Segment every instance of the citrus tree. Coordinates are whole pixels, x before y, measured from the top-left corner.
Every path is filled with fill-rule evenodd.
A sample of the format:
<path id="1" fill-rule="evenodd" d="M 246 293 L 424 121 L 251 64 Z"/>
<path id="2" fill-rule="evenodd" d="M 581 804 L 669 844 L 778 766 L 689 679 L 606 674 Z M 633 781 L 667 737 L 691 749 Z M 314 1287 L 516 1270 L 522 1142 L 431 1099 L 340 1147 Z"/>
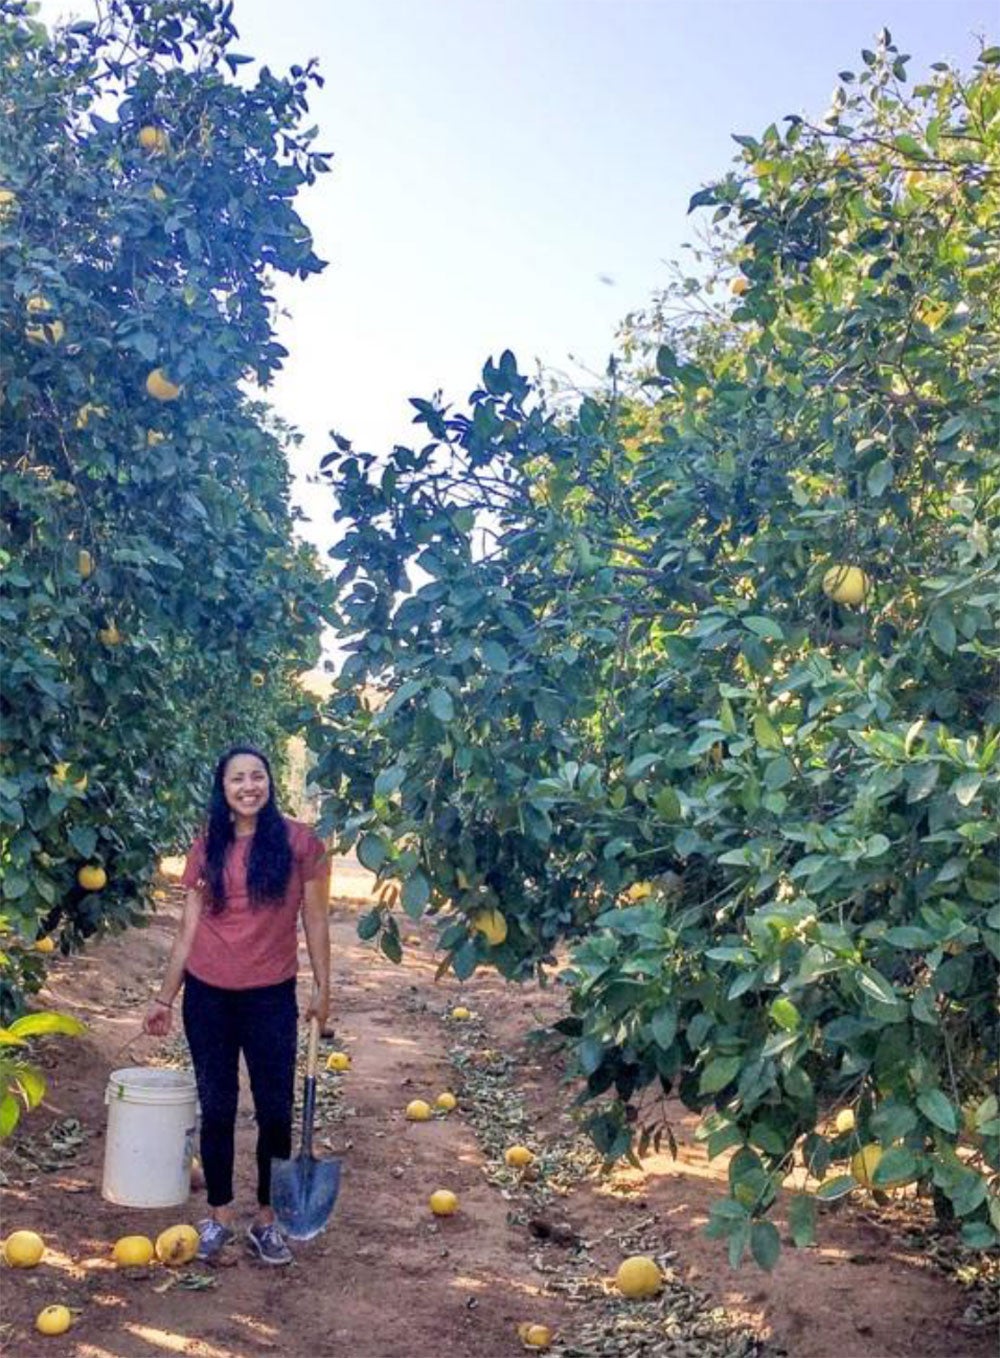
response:
<path id="1" fill-rule="evenodd" d="M 278 370 L 285 352 L 275 340 L 273 280 L 277 272 L 306 278 L 322 268 L 293 200 L 329 164 L 304 125 L 313 66 L 247 78 L 228 4 L 113 1 L 96 18 L 49 33 L 26 4 L 5 5 L 0 28 L 4 120 L 0 196 L 2 387 L 0 391 L 4 669 L 0 787 L 4 1007 L 41 981 L 42 962 L 31 945 L 56 928 L 64 950 L 99 930 L 139 918 L 158 855 L 188 833 L 201 799 L 203 771 L 221 745 L 249 737 L 272 746 L 299 718 L 302 700 L 292 676 L 315 659 L 327 589 L 311 550 L 294 540 L 286 449 L 292 436 L 254 395 Z"/>
<path id="2" fill-rule="evenodd" d="M 799 1185 L 785 1204 L 795 1243 L 812 1242 L 818 1206 L 852 1191 L 918 1184 L 976 1247 L 993 1243 L 1000 1227 L 997 1049 L 998 528 L 997 351 L 1000 286 L 1000 49 L 986 49 L 968 76 L 940 64 L 924 84 L 908 83 L 905 60 L 885 33 L 856 73 L 844 72 L 825 122 L 786 121 L 740 143 L 738 168 L 691 200 L 714 214 L 697 270 L 627 324 L 607 388 L 552 411 L 532 392 L 509 353 L 487 366 L 467 414 L 415 400 L 428 442 L 378 460 L 341 441 L 326 462 L 339 499 L 342 629 L 348 652 L 319 752 L 331 818 L 387 887 L 358 928 L 398 959 L 400 911 L 437 918 L 447 966 L 463 979 L 485 964 L 516 980 L 550 974 L 560 940 L 570 941 L 570 1014 L 557 1025 L 575 1054 L 590 1134 L 609 1162 L 671 1137 L 667 1092 L 698 1112 L 710 1156 L 729 1151 L 730 1196 L 713 1209 L 709 1232 L 727 1240 L 730 1258 L 773 1266 L 781 1245 L 770 1214 L 786 1182 Z"/>

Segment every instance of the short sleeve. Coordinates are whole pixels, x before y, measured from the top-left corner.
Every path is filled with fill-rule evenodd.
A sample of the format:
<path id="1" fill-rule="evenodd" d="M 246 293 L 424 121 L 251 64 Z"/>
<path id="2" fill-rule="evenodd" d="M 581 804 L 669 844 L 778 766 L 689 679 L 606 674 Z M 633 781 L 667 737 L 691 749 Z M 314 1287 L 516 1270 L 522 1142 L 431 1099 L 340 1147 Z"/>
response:
<path id="1" fill-rule="evenodd" d="M 183 873 L 180 880 L 183 887 L 187 889 L 193 889 L 203 883 L 204 879 L 206 860 L 206 848 L 204 836 L 199 836 L 190 849 L 187 856 Z"/>
<path id="2" fill-rule="evenodd" d="M 300 870 L 302 881 L 307 882 L 318 877 L 327 864 L 327 847 L 310 827 L 302 825 L 295 839 L 293 853 Z"/>

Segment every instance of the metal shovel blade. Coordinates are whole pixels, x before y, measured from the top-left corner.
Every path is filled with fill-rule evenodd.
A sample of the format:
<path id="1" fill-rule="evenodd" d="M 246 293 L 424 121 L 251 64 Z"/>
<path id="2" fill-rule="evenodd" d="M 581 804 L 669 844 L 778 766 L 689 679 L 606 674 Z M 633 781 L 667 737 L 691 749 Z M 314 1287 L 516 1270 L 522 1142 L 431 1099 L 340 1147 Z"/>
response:
<path id="1" fill-rule="evenodd" d="M 303 1102 L 302 1140 L 298 1155 L 290 1159 L 278 1158 L 271 1161 L 271 1203 L 279 1223 L 289 1237 L 296 1240 L 309 1240 L 323 1230 L 332 1211 L 340 1186 L 341 1160 L 317 1160 L 312 1153 L 313 1126 L 315 1114 L 319 1027 L 316 1017 L 312 1017 L 310 1024 Z"/>
<path id="2" fill-rule="evenodd" d="M 291 1159 L 272 1160 L 271 1202 L 280 1226 L 291 1239 L 303 1241 L 311 1239 L 325 1228 L 339 1193 L 341 1160 L 318 1160 L 304 1152 Z"/>

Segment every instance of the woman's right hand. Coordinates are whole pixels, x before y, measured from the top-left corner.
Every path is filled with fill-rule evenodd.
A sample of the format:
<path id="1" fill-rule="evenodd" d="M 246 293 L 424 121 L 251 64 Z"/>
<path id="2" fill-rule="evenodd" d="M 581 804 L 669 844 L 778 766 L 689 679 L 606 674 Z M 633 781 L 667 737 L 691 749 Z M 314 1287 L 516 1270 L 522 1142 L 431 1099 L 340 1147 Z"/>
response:
<path id="1" fill-rule="evenodd" d="M 143 1021 L 143 1031 L 147 1034 L 155 1036 L 167 1036 L 170 1032 L 172 1021 L 172 1007 L 154 999 L 148 1006 Z"/>

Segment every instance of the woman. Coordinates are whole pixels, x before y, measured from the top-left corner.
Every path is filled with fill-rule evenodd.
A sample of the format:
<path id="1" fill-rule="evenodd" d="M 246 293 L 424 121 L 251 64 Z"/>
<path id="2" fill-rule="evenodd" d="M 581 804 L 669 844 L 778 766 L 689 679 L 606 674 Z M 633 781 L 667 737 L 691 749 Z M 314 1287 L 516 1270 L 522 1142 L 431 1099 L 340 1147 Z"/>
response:
<path id="1" fill-rule="evenodd" d="M 292 1257 L 276 1223 L 270 1203 L 271 1160 L 290 1157 L 296 1047 L 297 918 L 301 912 L 315 984 L 306 1017 L 326 1025 L 329 1003 L 328 867 L 324 845 L 308 826 L 283 817 L 277 809 L 270 766 L 264 755 L 248 745 L 227 750 L 216 766 L 206 829 L 190 849 L 181 881 L 188 893 L 162 985 L 144 1017 L 145 1032 L 163 1037 L 170 1032 L 174 1000 L 183 983 L 183 1022 L 194 1065 L 201 1110 L 201 1150 L 210 1216 L 199 1224 L 199 1259 L 211 1262 L 234 1237 L 233 1174 L 239 1055 L 244 1052 L 257 1120 L 257 1216 L 247 1232 L 248 1247 L 266 1264 L 288 1264 Z"/>

